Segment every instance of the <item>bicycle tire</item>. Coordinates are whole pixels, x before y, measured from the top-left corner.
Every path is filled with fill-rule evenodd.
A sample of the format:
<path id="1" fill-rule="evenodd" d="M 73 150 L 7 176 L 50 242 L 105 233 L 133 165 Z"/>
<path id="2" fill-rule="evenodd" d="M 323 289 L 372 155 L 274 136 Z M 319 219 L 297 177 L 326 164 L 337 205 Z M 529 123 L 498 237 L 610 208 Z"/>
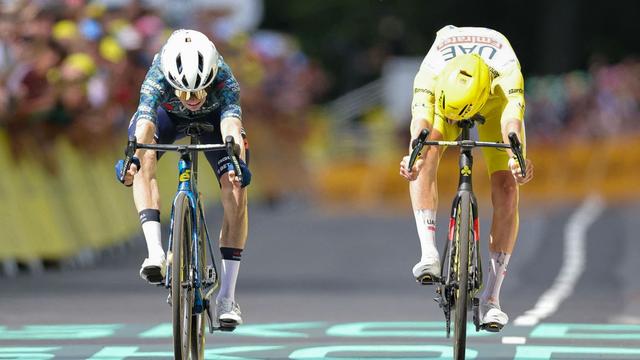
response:
<path id="1" fill-rule="evenodd" d="M 205 341 L 205 314 L 204 311 L 200 313 L 192 315 L 191 328 L 191 360 L 204 360 Z M 206 250 L 204 236 L 204 228 L 199 228 L 199 235 L 198 245 L 199 253 L 199 268 L 196 270 L 202 282 L 204 278 L 204 272 L 206 261 Z M 200 221 L 205 221 L 201 217 Z"/>
<path id="2" fill-rule="evenodd" d="M 191 276 L 191 258 L 190 254 L 191 234 L 191 226 L 192 222 L 191 213 L 191 209 L 189 205 L 189 199 L 185 193 L 179 193 L 174 202 L 174 219 L 172 239 L 172 269 L 171 288 L 172 304 L 174 351 L 174 360 L 189 360 L 191 341 L 190 341 L 192 318 L 191 314 L 193 303 L 193 296 L 191 286 L 182 287 L 184 283 L 190 280 Z"/>
<path id="3" fill-rule="evenodd" d="M 199 314 L 193 314 L 191 322 L 191 360 L 204 360 L 205 340 L 205 316 L 204 312 Z"/>
<path id="4" fill-rule="evenodd" d="M 471 201 L 469 193 L 463 192 L 460 196 L 460 201 L 458 202 L 455 235 L 456 237 L 455 242 L 458 249 L 456 269 L 458 289 L 454 293 L 455 298 L 454 305 L 454 310 L 455 314 L 454 319 L 454 360 L 465 360 L 467 316 L 468 292 L 469 248 L 472 228 L 471 223 L 472 215 Z"/>

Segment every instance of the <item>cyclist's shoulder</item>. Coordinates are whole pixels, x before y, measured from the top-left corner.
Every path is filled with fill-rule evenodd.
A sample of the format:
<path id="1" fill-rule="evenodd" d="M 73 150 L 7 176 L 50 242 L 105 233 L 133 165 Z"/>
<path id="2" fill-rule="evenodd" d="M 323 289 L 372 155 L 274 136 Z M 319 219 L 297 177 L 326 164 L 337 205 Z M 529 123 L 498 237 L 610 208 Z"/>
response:
<path id="1" fill-rule="evenodd" d="M 166 80 L 162 71 L 160 61 L 160 56 L 156 54 L 148 70 L 142 85 L 141 91 L 152 94 L 152 95 L 161 96 L 168 92 L 171 86 Z"/>
<path id="2" fill-rule="evenodd" d="M 225 62 L 223 57 L 219 55 L 218 64 L 218 70 L 215 78 L 211 86 L 223 92 L 239 92 L 239 85 L 236 79 L 233 74 L 231 67 Z"/>

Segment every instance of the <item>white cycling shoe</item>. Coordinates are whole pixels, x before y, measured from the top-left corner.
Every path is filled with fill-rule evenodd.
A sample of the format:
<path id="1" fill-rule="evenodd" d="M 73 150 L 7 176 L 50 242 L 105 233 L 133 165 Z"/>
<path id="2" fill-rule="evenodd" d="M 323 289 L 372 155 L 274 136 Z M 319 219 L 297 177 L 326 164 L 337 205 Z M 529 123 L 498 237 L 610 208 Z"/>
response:
<path id="1" fill-rule="evenodd" d="M 424 260 L 422 260 L 415 265 L 412 270 L 413 276 L 415 277 L 416 281 L 423 285 L 429 285 L 437 283 L 439 281 L 441 273 L 441 268 L 440 261 L 437 255 L 435 257 L 431 257 Z"/>
<path id="2" fill-rule="evenodd" d="M 164 255 L 159 258 L 146 258 L 141 266 L 140 273 L 141 278 L 145 280 L 151 284 L 160 284 L 164 280 L 166 272 L 166 263 Z"/>
<path id="3" fill-rule="evenodd" d="M 241 311 L 239 306 L 233 299 L 224 298 L 216 300 L 216 313 L 220 326 L 226 328 L 234 328 L 238 325 L 241 325 L 243 322 L 241 315 Z"/>
<path id="4" fill-rule="evenodd" d="M 487 331 L 492 332 L 498 332 L 508 323 L 509 319 L 506 313 L 503 312 L 498 305 L 490 303 L 480 303 L 480 324 L 481 328 Z"/>

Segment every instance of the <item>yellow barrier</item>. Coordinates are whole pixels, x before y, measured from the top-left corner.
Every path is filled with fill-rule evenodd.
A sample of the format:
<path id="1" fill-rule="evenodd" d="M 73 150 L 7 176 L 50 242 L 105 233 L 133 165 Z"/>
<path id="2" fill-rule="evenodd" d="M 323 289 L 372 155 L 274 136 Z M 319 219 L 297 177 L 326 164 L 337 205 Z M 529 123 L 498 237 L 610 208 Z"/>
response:
<path id="1" fill-rule="evenodd" d="M 640 135 L 591 142 L 587 140 L 576 141 L 564 145 L 529 142 L 528 153 L 534 164 L 535 176 L 531 182 L 521 187 L 521 198 L 524 203 L 575 201 L 581 199 L 591 193 L 598 193 L 611 201 L 640 201 L 640 191 L 638 187 L 640 156 Z M 365 157 L 334 160 L 318 168 L 314 174 L 317 200 L 326 204 L 343 204 L 363 208 L 374 205 L 378 208 L 410 207 L 407 181 L 399 176 L 399 165 L 404 149 L 394 149 L 395 155 L 380 161 Z M 458 152 L 450 148 L 443 156 L 438 173 L 439 198 L 448 200 L 455 192 L 458 180 L 457 173 Z M 474 190 L 481 201 L 490 201 L 490 183 L 480 151 L 474 153 Z"/>
<path id="2" fill-rule="evenodd" d="M 141 232 L 130 188 L 125 188 L 115 180 L 113 167 L 115 160 L 122 157 L 121 150 L 95 156 L 85 154 L 62 140 L 54 148 L 58 171 L 56 175 L 48 174 L 41 164 L 34 160 L 36 155 L 26 156 L 18 162 L 9 157 L 7 133 L 0 131 L 0 167 L 3 171 L 0 184 L 0 261 L 10 260 L 25 263 L 44 260 L 59 260 L 73 257 L 87 250 L 100 250 L 123 242 Z M 172 198 L 177 186 L 177 154 L 167 153 L 159 164 L 158 177 L 162 201 L 161 208 L 162 217 L 165 222 L 169 218 Z M 201 155 L 201 170 L 199 174 L 200 191 L 206 204 L 214 204 L 219 196 L 219 186 L 205 158 Z"/>

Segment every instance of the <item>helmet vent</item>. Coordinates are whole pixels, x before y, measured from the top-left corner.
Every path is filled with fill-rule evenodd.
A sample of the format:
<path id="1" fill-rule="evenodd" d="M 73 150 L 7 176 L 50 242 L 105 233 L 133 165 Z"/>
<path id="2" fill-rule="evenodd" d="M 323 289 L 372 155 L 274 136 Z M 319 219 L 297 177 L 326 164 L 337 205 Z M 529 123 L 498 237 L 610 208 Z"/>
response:
<path id="1" fill-rule="evenodd" d="M 175 87 L 179 87 L 179 85 L 177 81 L 170 72 L 168 75 L 169 75 L 169 80 L 171 84 Z"/>
<path id="2" fill-rule="evenodd" d="M 213 75 L 213 69 L 211 69 L 209 73 L 209 74 L 204 82 L 204 84 L 208 84 L 210 81 Z"/>
<path id="3" fill-rule="evenodd" d="M 469 104 L 468 104 L 464 106 L 458 114 L 458 115 L 462 116 L 465 112 L 465 110 L 471 105 Z"/>
<path id="4" fill-rule="evenodd" d="M 176 58 L 176 66 L 178 70 L 178 74 L 179 73 L 181 74 L 183 69 L 182 64 L 181 57 L 179 54 Z"/>
<path id="5" fill-rule="evenodd" d="M 460 70 L 460 74 L 468 77 L 472 77 L 471 73 L 470 75 L 466 70 Z"/>
<path id="6" fill-rule="evenodd" d="M 182 79 L 182 83 L 185 87 L 189 88 L 189 84 L 186 78 L 187 77 L 183 75 Z"/>
<path id="7" fill-rule="evenodd" d="M 196 78 L 196 82 L 195 83 L 194 88 L 198 88 L 200 84 L 201 78 L 199 74 L 198 74 Z"/>
<path id="8" fill-rule="evenodd" d="M 444 91 L 442 91 L 441 93 L 440 100 L 440 104 L 441 102 L 440 106 L 443 110 L 444 109 L 446 104 Z"/>
<path id="9" fill-rule="evenodd" d="M 186 37 L 185 40 L 186 44 L 187 43 L 191 42 L 191 38 L 190 37 Z"/>
<path id="10" fill-rule="evenodd" d="M 204 71 L 203 70 L 203 66 L 204 60 L 203 55 L 198 50 L 198 67 L 200 72 Z"/>

